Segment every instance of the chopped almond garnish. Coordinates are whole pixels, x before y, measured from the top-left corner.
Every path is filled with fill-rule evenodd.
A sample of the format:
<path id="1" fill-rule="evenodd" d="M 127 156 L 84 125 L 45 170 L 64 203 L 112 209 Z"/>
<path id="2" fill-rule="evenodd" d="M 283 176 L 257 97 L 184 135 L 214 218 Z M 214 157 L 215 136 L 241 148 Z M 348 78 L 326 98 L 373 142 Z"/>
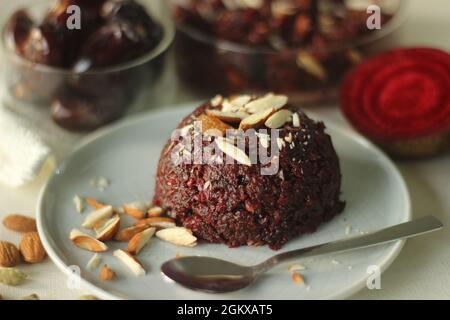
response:
<path id="1" fill-rule="evenodd" d="M 93 198 L 91 197 L 87 197 L 86 199 L 86 203 L 90 206 L 95 208 L 96 209 L 100 209 L 106 206 L 106 205 L 99 202 Z"/>
<path id="2" fill-rule="evenodd" d="M 292 280 L 297 284 L 304 284 L 305 282 L 303 277 L 300 273 L 294 272 L 292 275 Z"/>
<path id="3" fill-rule="evenodd" d="M 206 132 L 211 135 L 215 135 L 219 134 L 219 136 L 223 136 L 228 129 L 232 129 L 233 128 L 216 117 L 204 114 L 201 114 L 198 118 L 198 120 L 202 122 L 202 133 Z M 212 131 L 217 131 L 217 134 L 211 134 L 215 132 Z"/>

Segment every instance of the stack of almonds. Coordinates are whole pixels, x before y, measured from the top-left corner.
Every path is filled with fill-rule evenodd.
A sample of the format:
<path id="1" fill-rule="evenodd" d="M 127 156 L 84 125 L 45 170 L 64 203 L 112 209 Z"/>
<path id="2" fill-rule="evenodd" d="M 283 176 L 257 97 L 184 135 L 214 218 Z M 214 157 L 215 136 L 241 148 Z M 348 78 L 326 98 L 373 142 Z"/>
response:
<path id="1" fill-rule="evenodd" d="M 41 262 L 45 259 L 46 253 L 37 232 L 35 219 L 29 217 L 17 214 L 5 216 L 3 223 L 5 227 L 13 231 L 23 233 L 18 249 L 17 246 L 9 242 L 4 241 L 0 241 L 0 283 L 8 285 L 19 285 L 26 279 L 27 275 L 15 267 L 23 261 L 27 263 L 33 264 Z"/>
<path id="2" fill-rule="evenodd" d="M 298 113 L 288 110 L 288 97 L 283 95 L 276 95 L 271 92 L 262 97 L 256 98 L 249 95 L 242 95 L 229 99 L 225 99 L 221 96 L 217 96 L 210 101 L 210 105 L 214 108 L 222 107 L 219 109 L 207 109 L 204 114 L 200 115 L 197 120 L 202 121 L 202 133 L 216 137 L 216 142 L 220 150 L 242 164 L 250 166 L 251 164 L 250 158 L 246 155 L 244 151 L 237 148 L 225 138 L 226 130 L 238 128 L 242 130 L 265 128 L 270 130 L 283 128 L 286 124 L 290 124 L 294 127 L 300 127 L 300 118 Z M 261 144 L 265 148 L 269 148 L 268 139 L 258 134 Z M 190 125 L 180 130 L 187 132 L 194 127 Z M 283 145 L 279 146 L 280 150 Z"/>
<path id="3" fill-rule="evenodd" d="M 84 203 L 95 209 L 83 220 L 82 229 L 90 230 L 91 234 L 74 228 L 71 232 L 69 238 L 79 248 L 96 253 L 89 262 L 87 267 L 92 270 L 97 268 L 101 263 L 99 253 L 108 252 L 107 241 L 128 242 L 127 248 L 115 250 L 113 254 L 118 260 L 136 276 L 146 275 L 146 271 L 143 264 L 138 260 L 137 256 L 153 236 L 178 246 L 194 247 L 197 243 L 197 239 L 190 230 L 182 227 L 177 227 L 174 219 L 166 215 L 165 210 L 160 207 L 151 205 L 150 203 L 138 202 L 126 204 L 118 208 L 98 201 L 89 197 L 85 199 L 75 195 L 74 200 L 75 209 L 80 213 L 84 212 Z M 105 264 L 100 271 L 100 278 L 105 281 L 110 281 L 116 279 L 116 272 Z M 133 225 L 121 228 L 123 220 L 123 215 L 127 215 L 137 220 Z"/>

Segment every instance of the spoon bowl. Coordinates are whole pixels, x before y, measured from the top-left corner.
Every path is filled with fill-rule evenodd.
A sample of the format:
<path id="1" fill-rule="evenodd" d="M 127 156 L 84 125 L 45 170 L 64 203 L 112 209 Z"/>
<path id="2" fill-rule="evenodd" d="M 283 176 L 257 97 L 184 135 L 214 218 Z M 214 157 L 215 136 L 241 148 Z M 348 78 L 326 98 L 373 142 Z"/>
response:
<path id="1" fill-rule="evenodd" d="M 161 270 L 166 277 L 190 289 L 203 291 L 213 293 L 222 293 L 236 291 L 246 287 L 255 281 L 256 275 L 252 268 L 243 266 L 219 259 L 207 257 L 183 257 L 168 261 L 162 265 Z"/>
<path id="2" fill-rule="evenodd" d="M 331 242 L 287 252 L 276 255 L 265 261 L 255 266 L 243 266 L 216 258 L 196 256 L 177 258 L 166 262 L 162 265 L 161 270 L 164 275 L 170 279 L 183 286 L 190 289 L 204 291 L 210 293 L 223 293 L 237 291 L 249 286 L 258 278 L 258 276 L 279 264 L 295 258 L 302 258 L 338 252 L 354 250 L 392 242 L 398 240 L 412 237 L 442 229 L 443 225 L 439 220 L 432 216 L 427 216 L 415 220 L 390 227 L 368 234 L 347 239 Z"/>

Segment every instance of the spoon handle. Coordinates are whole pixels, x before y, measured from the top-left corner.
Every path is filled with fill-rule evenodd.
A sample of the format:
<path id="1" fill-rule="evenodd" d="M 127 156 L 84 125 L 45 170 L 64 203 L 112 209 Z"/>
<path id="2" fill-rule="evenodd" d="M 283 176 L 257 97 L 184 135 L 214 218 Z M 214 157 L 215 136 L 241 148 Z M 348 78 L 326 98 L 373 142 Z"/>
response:
<path id="1" fill-rule="evenodd" d="M 364 235 L 317 245 L 310 247 L 287 252 L 277 255 L 254 267 L 254 270 L 258 273 L 267 271 L 279 263 L 296 258 L 302 258 L 332 253 L 354 250 L 383 244 L 420 235 L 441 229 L 443 228 L 443 224 L 436 218 L 432 216 L 428 216 L 400 224 L 377 231 Z"/>

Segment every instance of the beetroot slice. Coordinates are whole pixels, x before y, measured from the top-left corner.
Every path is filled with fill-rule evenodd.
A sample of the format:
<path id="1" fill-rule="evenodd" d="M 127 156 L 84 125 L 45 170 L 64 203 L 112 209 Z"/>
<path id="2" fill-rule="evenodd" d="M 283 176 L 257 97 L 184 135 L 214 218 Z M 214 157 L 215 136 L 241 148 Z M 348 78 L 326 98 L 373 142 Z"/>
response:
<path id="1" fill-rule="evenodd" d="M 341 107 L 345 115 L 358 130 L 379 144 L 395 143 L 450 133 L 450 54 L 439 50 L 430 48 L 407 48 L 403 49 L 396 49 L 371 58 L 351 71 L 344 82 L 341 90 Z"/>

